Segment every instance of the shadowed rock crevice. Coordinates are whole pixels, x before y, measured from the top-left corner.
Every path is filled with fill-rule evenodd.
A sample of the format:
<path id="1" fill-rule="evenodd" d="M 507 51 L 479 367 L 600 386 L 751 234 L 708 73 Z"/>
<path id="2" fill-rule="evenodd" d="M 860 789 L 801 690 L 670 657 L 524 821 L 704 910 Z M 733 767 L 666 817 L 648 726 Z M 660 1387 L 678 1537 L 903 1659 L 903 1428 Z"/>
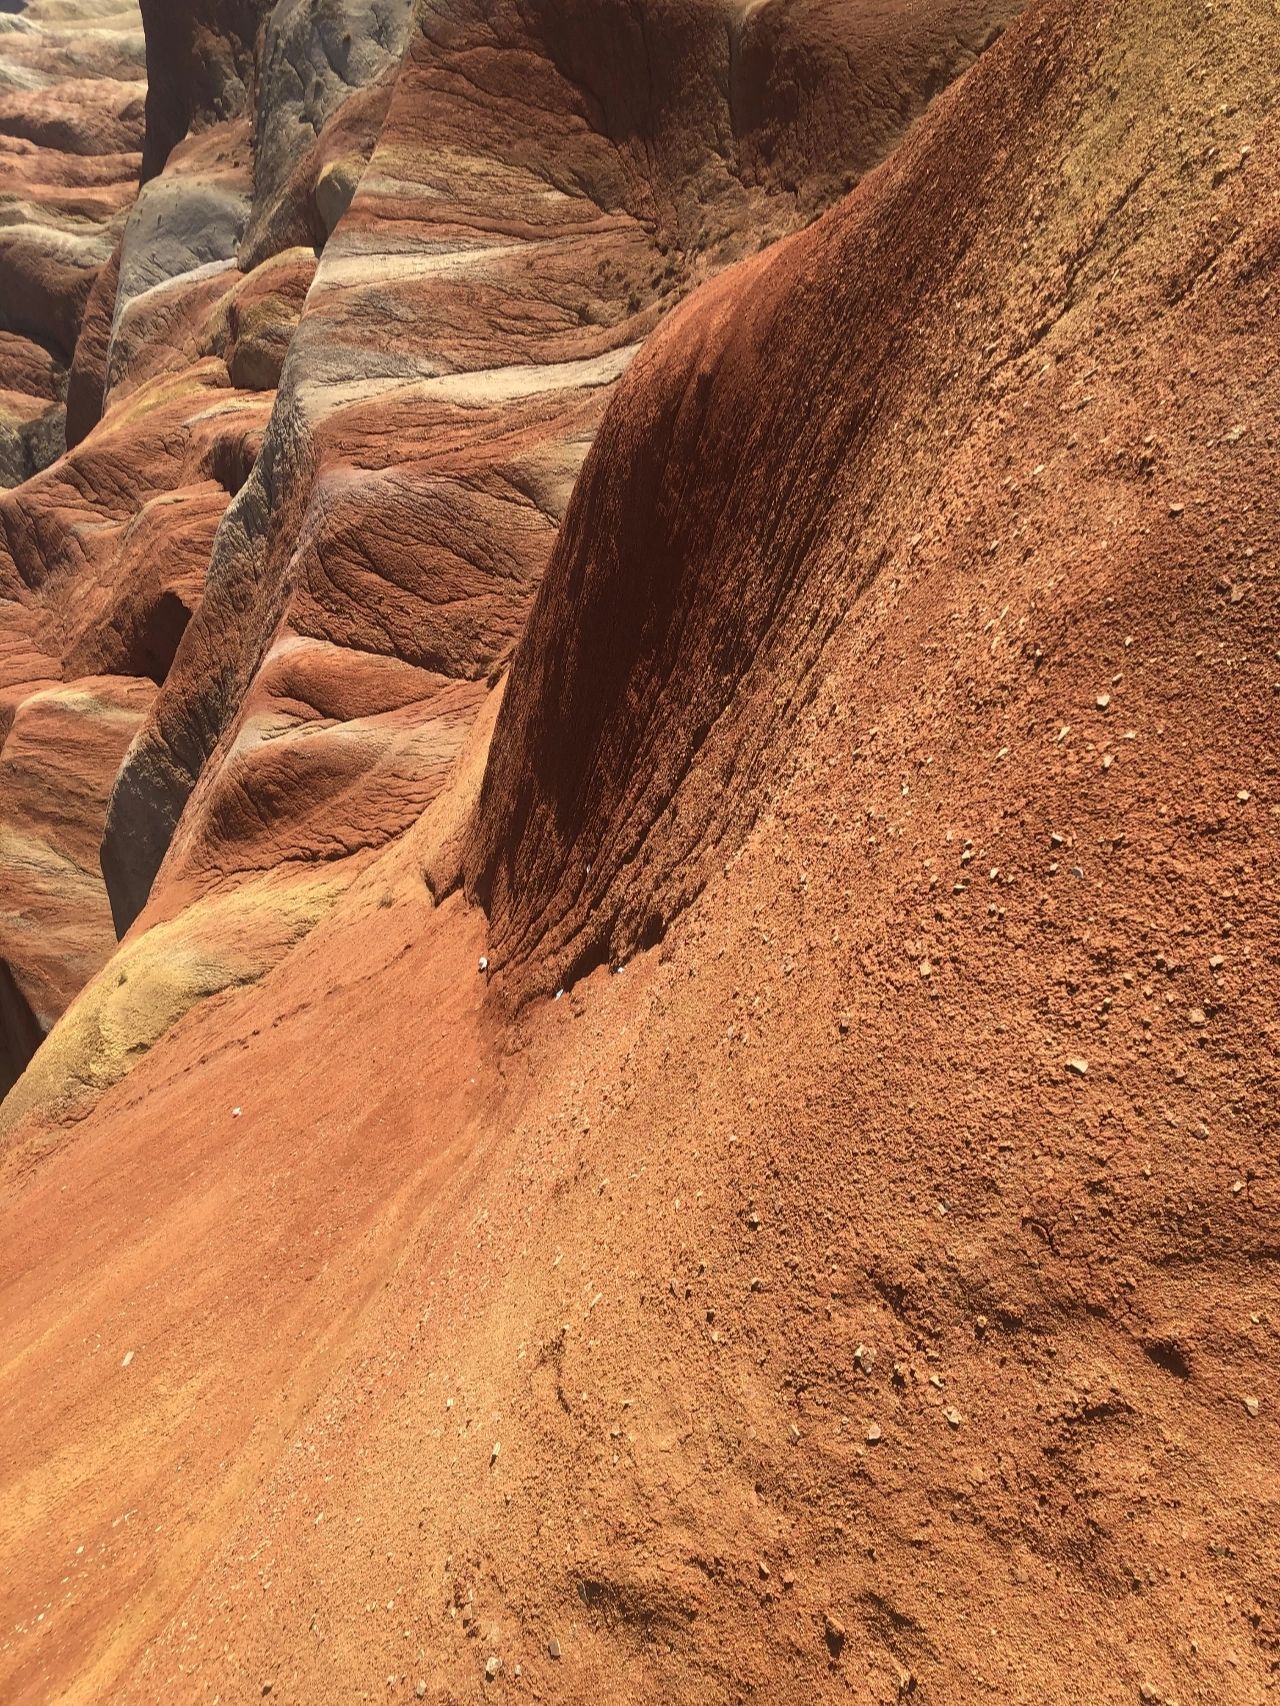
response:
<path id="1" fill-rule="evenodd" d="M 194 127 L 203 128 L 243 112 L 251 105 L 255 73 L 256 48 L 263 15 L 269 10 L 270 0 L 204 0 L 198 5 L 173 5 L 167 0 L 140 0 L 147 45 L 146 137 L 142 165 L 144 183 L 160 173 L 173 150 Z"/>
<path id="2" fill-rule="evenodd" d="M 14 978 L 7 961 L 0 959 L 0 1097 L 6 1095 L 23 1071 L 43 1039 L 43 1029 Z"/>
<path id="3" fill-rule="evenodd" d="M 174 591 L 165 591 L 143 614 L 137 627 L 126 641 L 124 673 L 148 677 L 159 686 L 163 684 L 193 612 Z"/>
<path id="4" fill-rule="evenodd" d="M 135 760 L 117 779 L 111 793 L 100 852 L 100 864 L 116 938 L 122 940 L 143 909 L 186 800 L 186 791 L 170 786 L 167 770 L 148 778 L 147 770 Z"/>

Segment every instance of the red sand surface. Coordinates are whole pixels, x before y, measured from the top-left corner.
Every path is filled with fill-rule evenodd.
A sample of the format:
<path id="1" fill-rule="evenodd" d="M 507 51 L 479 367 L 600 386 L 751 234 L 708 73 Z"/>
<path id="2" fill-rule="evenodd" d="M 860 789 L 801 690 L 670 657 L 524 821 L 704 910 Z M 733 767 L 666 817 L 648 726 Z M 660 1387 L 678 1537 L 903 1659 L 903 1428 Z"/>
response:
<path id="1" fill-rule="evenodd" d="M 1265 1704 L 1280 1667 L 1276 1095 L 1280 966 L 1276 453 L 1280 18 L 1263 0 L 1040 0 L 823 216 L 688 294 L 613 386 L 507 670 L 485 631 L 441 620 L 449 661 L 285 629 L 298 581 L 270 566 L 286 547 L 247 510 L 212 550 L 220 610 L 193 618 L 148 726 L 161 733 L 217 699 L 193 780 L 145 910 L 35 1054 L 0 1112 L 0 1696 L 6 1700 L 815 1702 Z M 314 291 L 299 319 L 267 441 L 363 473 L 413 416 L 343 389 L 343 447 L 299 422 L 354 377 L 306 340 Z M 491 492 L 497 428 L 486 392 L 472 445 L 436 491 Z M 9 648 L 61 664 L 23 599 Z M 416 557 L 401 511 L 385 579 Z M 439 677 L 420 701 L 390 665 Z M 185 468 L 211 443 L 184 425 Z M 446 739 L 432 719 L 469 693 Z M 547 425 L 520 417 L 520 455 Z"/>

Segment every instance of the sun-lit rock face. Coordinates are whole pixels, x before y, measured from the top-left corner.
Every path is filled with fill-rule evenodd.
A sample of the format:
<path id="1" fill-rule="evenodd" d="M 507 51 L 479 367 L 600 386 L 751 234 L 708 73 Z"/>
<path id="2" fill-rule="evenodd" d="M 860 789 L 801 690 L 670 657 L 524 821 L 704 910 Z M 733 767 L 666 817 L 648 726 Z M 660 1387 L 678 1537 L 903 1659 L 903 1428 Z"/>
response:
<path id="1" fill-rule="evenodd" d="M 137 185 L 144 128 L 145 54 L 140 14 L 127 0 L 32 0 L 0 8 L 0 487 L 11 487 L 53 461 L 66 443 L 69 381 L 88 304 L 110 261 Z M 81 402 L 74 412 L 80 422 L 86 411 Z"/>
<path id="2" fill-rule="evenodd" d="M 1001 20 L 918 6 L 456 3 L 349 13 L 385 42 L 344 62 L 339 8 L 202 4 L 156 12 L 147 189 L 84 317 L 106 409 L 71 452 L 0 500 L 0 1079 L 16 1078 L 0 1112 L 0 1698 L 9 1703 L 546 1699 L 560 1706 L 991 1706 L 991 1701 L 1259 1706 L 1275 1694 L 1280 1543 L 1276 1107 L 1280 1086 L 1280 800 L 1277 788 L 1280 16 L 1271 0 L 1038 0 L 910 125 L 907 119 Z M 264 60 L 274 53 L 284 152 L 261 140 Z M 46 1016 L 107 949 L 108 914 L 126 933 L 40 1042 Z"/>
<path id="3" fill-rule="evenodd" d="M 0 761 L 0 955 L 44 1032 L 114 947 L 115 933 L 101 872 L 99 847 L 109 794 L 124 755 L 170 666 L 201 595 L 208 556 L 233 485 L 252 463 L 270 405 L 260 394 L 232 391 L 223 363 L 208 357 L 182 374 L 152 378 L 116 406 L 82 444 L 0 501 L 0 594 L 3 604 L 0 698 L 9 719 Z M 31 857 L 29 823 L 61 825 L 50 854 Z"/>
<path id="4" fill-rule="evenodd" d="M 0 954 L 15 1010 L 5 1017 L 6 1040 L 0 1062 L 0 1082 L 6 1092 L 25 1065 L 27 1054 L 116 945 L 98 869 L 98 835 L 111 779 L 155 692 L 153 682 L 120 674 L 56 683 L 28 693 L 13 707 L 0 754 L 0 851 L 5 877 L 0 925 Z M 17 1021 L 17 1012 L 29 1014 L 27 1027 Z"/>

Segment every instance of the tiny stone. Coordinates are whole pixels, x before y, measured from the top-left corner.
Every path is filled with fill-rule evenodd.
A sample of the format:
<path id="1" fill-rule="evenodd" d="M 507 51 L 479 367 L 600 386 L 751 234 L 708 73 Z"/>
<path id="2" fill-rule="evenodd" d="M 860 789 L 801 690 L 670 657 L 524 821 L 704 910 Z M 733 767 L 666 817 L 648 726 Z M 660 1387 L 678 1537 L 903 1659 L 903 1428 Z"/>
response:
<path id="1" fill-rule="evenodd" d="M 943 1412 L 944 1416 L 949 1426 L 953 1428 L 959 1428 L 962 1419 L 959 1411 L 953 1406 L 947 1406 Z"/>
<path id="2" fill-rule="evenodd" d="M 415 1687 L 415 1698 L 420 1699 L 426 1698 L 427 1686 L 425 1680 L 419 1679 Z"/>
<path id="3" fill-rule="evenodd" d="M 552 1637 L 548 1645 L 548 1652 L 551 1659 L 555 1660 L 559 1660 L 561 1656 L 561 1647 L 557 1637 Z"/>
<path id="4" fill-rule="evenodd" d="M 1169 514 L 1174 517 L 1182 516 L 1185 506 L 1181 503 L 1170 503 L 1169 508 Z"/>
<path id="5" fill-rule="evenodd" d="M 1204 1026 L 1206 1022 L 1206 1016 L 1202 1008 L 1197 1007 L 1190 1010 L 1188 1014 L 1188 1020 L 1191 1025 L 1198 1028 Z"/>
<path id="6" fill-rule="evenodd" d="M 1109 707 L 1111 702 L 1109 694 L 1101 693 L 1097 697 L 1095 702 L 1098 710 L 1105 712 Z"/>
<path id="7" fill-rule="evenodd" d="M 1225 963 L 1225 958 L 1221 955 L 1215 954 L 1210 958 L 1209 963 L 1210 969 L 1216 971 L 1221 969 Z"/>
<path id="8" fill-rule="evenodd" d="M 131 1363 L 135 1354 L 133 1350 L 128 1350 L 124 1355 L 121 1362 L 121 1368 L 127 1368 Z"/>
<path id="9" fill-rule="evenodd" d="M 1246 1397 L 1243 1401 L 1246 1411 L 1250 1417 L 1255 1417 L 1259 1414 L 1260 1406 L 1259 1400 L 1255 1397 Z"/>
<path id="10" fill-rule="evenodd" d="M 1237 793 L 1237 801 L 1242 804 L 1247 803 L 1251 797 L 1248 789 L 1240 789 Z"/>
<path id="11" fill-rule="evenodd" d="M 882 1439 L 882 1432 L 879 1426 L 873 1423 L 868 1428 L 865 1437 L 867 1443 L 873 1445 L 880 1443 Z"/>
<path id="12" fill-rule="evenodd" d="M 1087 1075 L 1089 1069 L 1087 1061 L 1078 1057 L 1071 1057 L 1065 1061 L 1066 1070 L 1077 1076 L 1082 1077 Z"/>
<path id="13" fill-rule="evenodd" d="M 491 1457 L 491 1464 L 497 1461 L 501 1449 L 500 1442 L 495 1441 L 492 1448 Z"/>
<path id="14" fill-rule="evenodd" d="M 824 1628 L 824 1639 L 833 1657 L 838 1657 L 841 1652 L 845 1642 L 846 1634 L 844 1627 L 835 1617 L 828 1612 L 825 1617 Z"/>
<path id="15" fill-rule="evenodd" d="M 485 1668 L 485 1674 L 486 1680 L 491 1681 L 497 1677 L 501 1669 L 502 1661 L 497 1655 L 490 1655 L 486 1661 Z"/>
<path id="16" fill-rule="evenodd" d="M 763 1580 L 768 1580 L 771 1574 L 769 1566 L 764 1560 L 759 1560 L 758 1565 L 759 1576 Z"/>

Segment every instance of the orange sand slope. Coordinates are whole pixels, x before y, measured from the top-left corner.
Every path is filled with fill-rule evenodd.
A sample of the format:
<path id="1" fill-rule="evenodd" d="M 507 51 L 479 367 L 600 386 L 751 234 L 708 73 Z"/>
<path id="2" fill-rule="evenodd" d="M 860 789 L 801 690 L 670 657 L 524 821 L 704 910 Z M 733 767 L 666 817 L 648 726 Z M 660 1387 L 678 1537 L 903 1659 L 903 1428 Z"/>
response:
<path id="1" fill-rule="evenodd" d="M 1276 1083 L 1280 1030 L 1276 311 L 1280 296 L 1280 18 L 1267 0 L 1038 0 L 934 103 L 884 163 L 807 229 L 800 208 L 664 318 L 573 429 L 475 378 L 533 357 L 426 371 L 448 316 L 406 315 L 411 400 L 363 389 L 376 334 L 323 355 L 323 281 L 372 195 L 416 205 L 377 152 L 333 230 L 289 347 L 260 457 L 213 544 L 207 588 L 117 778 L 106 825 L 173 825 L 130 931 L 37 1049 L 0 1111 L 0 1695 L 6 1700 L 807 1702 L 1132 1702 L 1260 1706 L 1280 1668 Z M 477 625 L 406 615 L 404 633 L 436 635 L 430 659 L 374 640 L 395 599 L 322 593 L 341 496 L 412 429 L 446 518 L 518 488 L 554 441 L 586 456 L 564 512 L 548 503 L 543 547 L 495 582 L 453 565 L 487 612 Z M 523 126 L 543 69 L 507 40 L 490 59 L 448 7 L 414 10 L 389 115 L 431 51 L 461 43 L 479 126 Z M 502 534 L 423 527 L 389 506 L 398 535 L 365 588 L 443 546 Z M 300 640 L 433 674 L 430 690 L 390 707 L 374 680 Z M 347 754 L 336 731 L 417 705 L 379 754 L 400 792 Z M 304 678 L 357 705 L 317 719 L 336 748 L 306 778 Z M 459 227 L 494 157 L 480 153 L 440 192 Z M 673 68 L 693 13 L 651 7 Z M 60 665 L 41 613 L 12 642 Z M 445 702 L 456 710 L 449 740 L 412 744 Z M 263 483 L 286 467 L 299 490 L 263 510 Z M 545 255 L 525 273 L 554 302 L 559 274 Z M 186 473 L 209 440 L 175 424 Z M 511 241 L 537 241 L 530 184 Z M 555 64 L 585 87 L 575 34 Z M 467 131 L 445 127 L 439 154 L 456 164 Z M 595 134 L 640 137 L 623 112 Z"/>

